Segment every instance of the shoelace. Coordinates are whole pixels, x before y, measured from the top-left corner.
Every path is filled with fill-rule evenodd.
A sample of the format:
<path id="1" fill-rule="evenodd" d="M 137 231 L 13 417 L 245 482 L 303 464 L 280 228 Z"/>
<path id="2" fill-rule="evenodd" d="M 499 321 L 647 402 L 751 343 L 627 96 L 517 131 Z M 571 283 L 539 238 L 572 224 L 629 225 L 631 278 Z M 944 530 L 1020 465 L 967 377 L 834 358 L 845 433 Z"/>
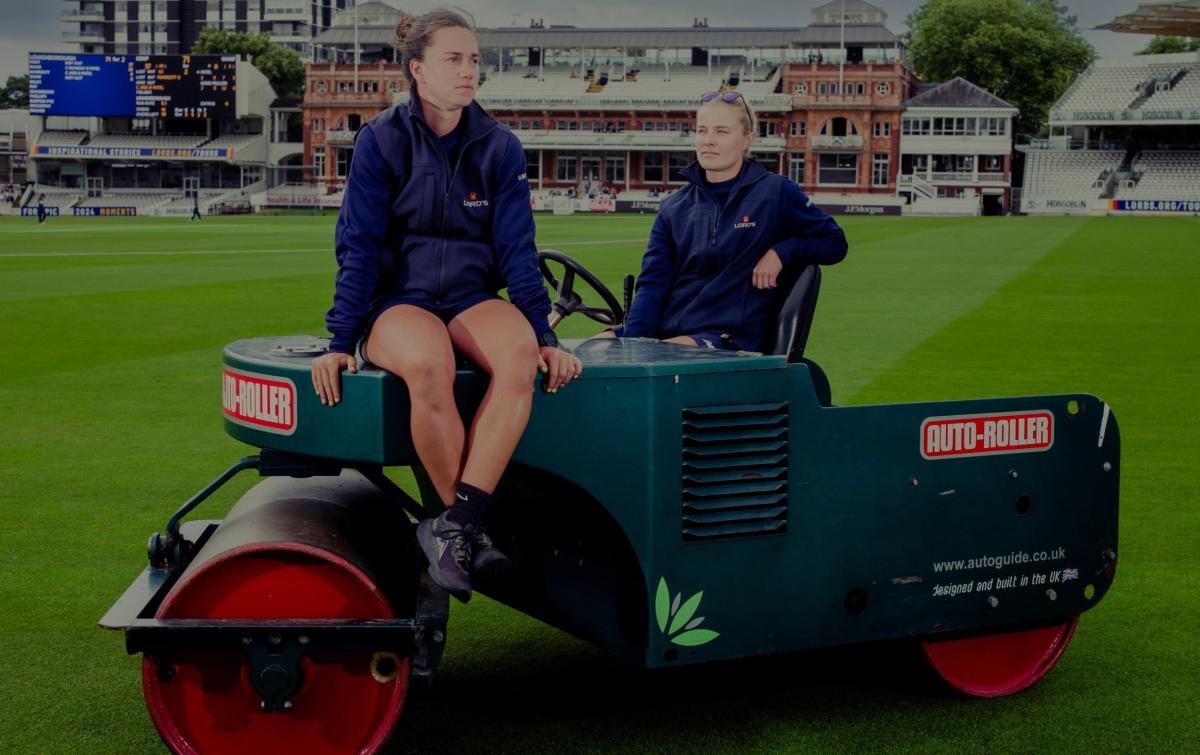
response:
<path id="1" fill-rule="evenodd" d="M 469 568 L 471 562 L 470 541 L 471 531 L 446 522 L 447 526 L 438 533 L 439 538 L 448 541 L 451 554 L 455 561 L 465 570 Z"/>

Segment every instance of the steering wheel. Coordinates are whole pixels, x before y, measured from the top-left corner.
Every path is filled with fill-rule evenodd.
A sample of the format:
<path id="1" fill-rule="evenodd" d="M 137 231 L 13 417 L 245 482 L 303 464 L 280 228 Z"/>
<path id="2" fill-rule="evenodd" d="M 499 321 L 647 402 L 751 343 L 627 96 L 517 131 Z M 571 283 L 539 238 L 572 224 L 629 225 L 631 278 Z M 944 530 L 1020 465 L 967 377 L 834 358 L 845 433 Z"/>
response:
<path id="1" fill-rule="evenodd" d="M 554 313 L 551 319 L 551 327 L 555 326 L 562 319 L 578 311 L 606 326 L 620 325 L 624 320 L 625 314 L 617 298 L 597 277 L 578 262 L 562 253 L 552 250 L 544 250 L 539 253 L 539 267 L 546 281 L 555 289 L 557 298 L 553 305 Z M 601 298 L 607 307 L 592 307 L 584 305 L 581 298 L 574 290 L 576 276 L 582 278 Z M 556 278 L 547 263 L 551 261 L 561 264 L 564 269 L 562 280 Z"/>

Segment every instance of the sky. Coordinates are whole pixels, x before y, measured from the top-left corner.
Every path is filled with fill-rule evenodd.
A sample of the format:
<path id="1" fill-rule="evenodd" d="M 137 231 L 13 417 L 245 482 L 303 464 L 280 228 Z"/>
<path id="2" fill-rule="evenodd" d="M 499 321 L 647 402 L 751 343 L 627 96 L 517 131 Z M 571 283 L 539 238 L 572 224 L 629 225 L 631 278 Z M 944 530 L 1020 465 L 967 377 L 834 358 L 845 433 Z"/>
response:
<path id="1" fill-rule="evenodd" d="M 546 24 L 574 24 L 584 27 L 652 26 L 689 27 L 695 17 L 707 17 L 710 26 L 806 26 L 810 21 L 809 11 L 826 0 L 777 0 L 773 2 L 717 0 L 661 0 L 588 2 L 584 0 L 448 0 L 443 3 L 429 3 L 428 8 L 451 4 L 471 12 L 480 27 L 527 26 L 531 18 L 542 18 Z M 72 5 L 58 0 L 0 0 L 0 83 L 12 76 L 26 73 L 28 51 L 70 51 L 78 48 L 60 42 L 65 26 L 58 21 L 58 14 Z M 1137 0 L 1067 0 L 1064 4 L 1077 18 L 1077 25 L 1102 58 L 1132 55 L 1151 39 L 1145 35 L 1122 34 L 1090 29 L 1136 7 Z M 898 34 L 906 30 L 905 20 L 924 0 L 870 0 L 888 14 L 888 27 Z M 427 10 L 426 5 L 415 6 L 397 0 L 388 0 L 394 5 L 416 12 Z"/>

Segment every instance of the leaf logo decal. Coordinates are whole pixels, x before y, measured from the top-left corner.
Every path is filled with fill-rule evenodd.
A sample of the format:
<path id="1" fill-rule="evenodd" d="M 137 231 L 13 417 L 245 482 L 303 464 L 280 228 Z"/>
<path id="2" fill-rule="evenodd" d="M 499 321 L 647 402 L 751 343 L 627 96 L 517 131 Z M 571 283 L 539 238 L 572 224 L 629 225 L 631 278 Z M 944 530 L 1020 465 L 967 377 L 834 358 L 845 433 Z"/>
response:
<path id="1" fill-rule="evenodd" d="M 719 633 L 709 629 L 698 629 L 704 620 L 703 616 L 693 618 L 698 610 L 703 596 L 703 591 L 698 592 L 683 602 L 681 593 L 676 593 L 672 600 L 665 578 L 661 578 L 657 588 L 655 599 L 655 614 L 660 631 L 669 638 L 672 643 L 683 646 L 692 647 L 705 644 L 717 638 Z"/>

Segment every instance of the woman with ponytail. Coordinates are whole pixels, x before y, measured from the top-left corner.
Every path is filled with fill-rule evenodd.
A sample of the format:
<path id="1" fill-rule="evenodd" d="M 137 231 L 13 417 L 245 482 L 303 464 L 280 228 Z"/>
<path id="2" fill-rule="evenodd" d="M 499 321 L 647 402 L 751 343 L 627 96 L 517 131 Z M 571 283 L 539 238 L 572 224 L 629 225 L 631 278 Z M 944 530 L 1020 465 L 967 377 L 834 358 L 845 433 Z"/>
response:
<path id="1" fill-rule="evenodd" d="M 369 362 L 398 376 L 407 384 L 411 406 L 411 438 L 424 470 L 447 508 L 437 518 L 421 522 L 416 533 L 434 581 L 463 601 L 471 597 L 471 576 L 503 570 L 509 562 L 488 537 L 484 526 L 494 490 L 528 422 L 535 372 L 545 372 L 545 388 L 553 393 L 582 372 L 578 358 L 560 348 L 548 321 L 550 302 L 538 269 L 530 195 L 523 149 L 517 138 L 473 101 L 479 80 L 479 51 L 471 23 L 455 11 L 439 10 L 401 22 L 396 31 L 411 97 L 371 120 L 359 131 L 334 238 L 338 263 L 333 305 L 325 321 L 333 336 L 327 353 L 313 362 L 313 385 L 324 404 L 340 402 L 340 372 Z M 453 395 L 457 353 L 470 359 L 490 376 L 489 387 L 470 428 L 463 426 Z M 507 287 L 508 302 L 497 294 Z"/>

